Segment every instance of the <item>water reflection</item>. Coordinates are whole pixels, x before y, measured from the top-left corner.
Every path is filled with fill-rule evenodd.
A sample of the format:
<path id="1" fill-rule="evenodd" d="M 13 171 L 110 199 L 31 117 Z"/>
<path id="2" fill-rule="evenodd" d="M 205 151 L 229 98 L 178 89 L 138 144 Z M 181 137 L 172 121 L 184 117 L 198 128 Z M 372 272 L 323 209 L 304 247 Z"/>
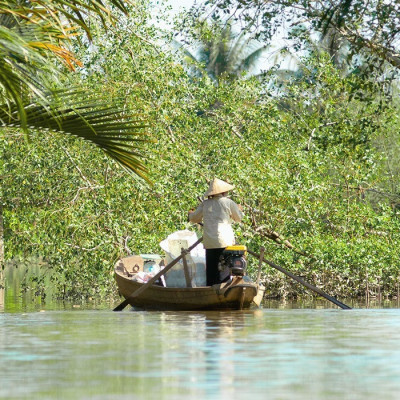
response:
<path id="1" fill-rule="evenodd" d="M 178 386 L 187 386 L 188 393 L 190 398 L 196 398 L 196 394 L 200 390 L 203 396 L 210 398 L 235 398 L 237 373 L 237 369 L 240 368 L 240 355 L 242 344 L 237 343 L 237 339 L 246 340 L 257 325 L 256 321 L 263 317 L 263 310 L 241 311 L 216 312 L 176 313 L 171 312 L 163 313 L 161 317 L 162 324 L 169 332 L 172 326 L 177 327 L 177 331 L 172 333 L 169 351 L 164 353 L 165 362 L 172 367 L 178 368 L 183 365 L 190 378 L 190 383 L 180 381 Z M 252 325 L 248 324 L 249 319 Z"/>
<path id="2" fill-rule="evenodd" d="M 400 350 L 397 345 L 400 338 L 400 309 L 364 309 L 343 311 L 338 309 L 264 309 L 239 312 L 144 312 L 126 311 L 119 313 L 98 310 L 86 311 L 81 310 L 21 313 L 0 313 L 0 398 L 9 399 L 150 399 L 157 398 L 169 400 L 192 399 L 294 399 L 397 399 L 400 388 Z"/>
<path id="3" fill-rule="evenodd" d="M 265 300 L 262 308 L 243 311 L 207 312 L 149 312 L 126 310 L 121 313 L 113 313 L 114 304 L 51 302 L 49 297 L 38 301 L 28 296 L 20 297 L 14 289 L 6 294 L 4 309 L 0 313 L 0 399 L 151 399 L 156 398 L 168 400 L 193 399 L 259 399 L 278 400 L 397 399 L 400 388 L 400 351 L 398 344 L 400 337 L 400 313 L 398 300 L 373 299 L 369 303 L 344 300 L 355 309 L 343 311 L 326 300 L 307 298 L 297 302 Z"/>

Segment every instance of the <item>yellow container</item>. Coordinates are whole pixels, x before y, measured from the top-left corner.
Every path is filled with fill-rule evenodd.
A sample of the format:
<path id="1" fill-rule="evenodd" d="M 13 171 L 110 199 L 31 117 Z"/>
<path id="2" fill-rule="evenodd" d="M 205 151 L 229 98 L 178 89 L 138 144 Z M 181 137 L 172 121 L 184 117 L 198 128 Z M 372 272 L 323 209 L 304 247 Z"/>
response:
<path id="1" fill-rule="evenodd" d="M 246 255 L 247 249 L 247 247 L 243 245 L 233 245 L 225 248 L 225 251 L 227 251 L 231 252 L 235 254 L 242 254 Z"/>

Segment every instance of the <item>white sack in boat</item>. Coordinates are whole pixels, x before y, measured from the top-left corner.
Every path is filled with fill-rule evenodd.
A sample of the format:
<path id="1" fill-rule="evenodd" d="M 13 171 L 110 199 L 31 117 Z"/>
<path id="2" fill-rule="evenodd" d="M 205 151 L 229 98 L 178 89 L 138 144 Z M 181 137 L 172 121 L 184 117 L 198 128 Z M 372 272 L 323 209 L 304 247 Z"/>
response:
<path id="1" fill-rule="evenodd" d="M 173 233 L 160 243 L 160 245 L 166 255 L 166 262 L 167 264 L 179 256 L 182 248 L 187 249 L 198 240 L 196 233 L 189 230 L 181 230 Z M 206 286 L 205 250 L 202 243 L 200 243 L 186 257 L 190 273 L 191 273 L 193 287 Z M 186 287 L 186 282 L 183 267 L 183 262 L 181 261 L 169 270 L 166 274 L 165 277 L 167 287 Z"/>

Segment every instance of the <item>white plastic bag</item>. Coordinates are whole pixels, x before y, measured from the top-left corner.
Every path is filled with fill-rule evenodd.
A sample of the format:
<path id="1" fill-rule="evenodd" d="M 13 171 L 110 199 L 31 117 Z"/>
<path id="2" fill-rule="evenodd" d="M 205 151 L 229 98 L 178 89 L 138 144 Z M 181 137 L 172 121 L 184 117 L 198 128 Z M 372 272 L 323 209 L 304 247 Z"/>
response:
<path id="1" fill-rule="evenodd" d="M 146 283 L 155 275 L 153 274 L 142 271 L 139 271 L 138 273 L 134 275 L 132 279 L 137 282 L 142 283 Z"/>
<path id="2" fill-rule="evenodd" d="M 166 263 L 169 263 L 180 255 L 182 248 L 187 249 L 198 240 L 196 233 L 188 230 L 181 230 L 173 233 L 160 243 L 161 248 L 163 249 L 166 255 Z M 192 280 L 192 287 L 206 286 L 206 275 L 205 254 L 205 250 L 201 242 L 186 257 L 187 262 Z M 165 277 L 167 287 L 186 287 L 186 281 L 184 273 L 184 269 L 182 259 L 166 273 Z"/>

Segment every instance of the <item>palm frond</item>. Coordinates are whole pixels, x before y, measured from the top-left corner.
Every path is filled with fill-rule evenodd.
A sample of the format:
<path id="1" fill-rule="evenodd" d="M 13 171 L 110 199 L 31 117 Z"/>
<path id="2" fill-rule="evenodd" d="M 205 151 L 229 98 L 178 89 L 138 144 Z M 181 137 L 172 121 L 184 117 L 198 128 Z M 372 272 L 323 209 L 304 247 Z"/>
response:
<path id="1" fill-rule="evenodd" d="M 32 24 L 22 20 L 16 25 L 4 26 L 0 25 L 0 103 L 9 102 L 17 106 L 20 113 L 22 128 L 26 130 L 26 116 L 24 116 L 24 99 L 34 96 L 38 101 L 41 97 L 46 104 L 45 93 L 57 82 L 60 72 L 56 64 L 50 62 L 50 58 L 57 58 L 63 61 L 70 69 L 74 69 L 74 64 L 80 65 L 79 61 L 75 59 L 71 52 L 60 43 L 66 39 L 61 32 L 43 24 L 45 23 Z"/>
<path id="2" fill-rule="evenodd" d="M 88 94 L 80 90 L 70 90 L 47 94 L 48 106 L 44 105 L 42 101 L 38 102 L 32 101 L 24 103 L 24 113 L 29 130 L 41 132 L 57 132 L 78 137 L 96 145 L 112 158 L 126 168 L 149 182 L 148 171 L 142 160 L 143 143 L 151 141 L 145 130 L 147 125 L 144 119 L 139 115 L 127 114 L 116 100 L 111 103 L 104 100 L 93 100 L 88 98 Z M 20 113 L 17 105 L 8 103 L 0 106 L 0 126 L 21 128 L 23 124 L 20 117 Z"/>
<path id="3" fill-rule="evenodd" d="M 242 57 L 249 44 L 251 40 L 251 38 L 247 37 L 247 33 L 246 30 L 244 30 L 241 32 L 236 36 L 232 38 L 231 43 L 231 48 L 229 54 L 229 56 L 232 60 L 232 65 L 235 65 Z"/>
<path id="4" fill-rule="evenodd" d="M 0 14 L 9 15 L 14 17 L 16 21 L 24 20 L 34 24 L 45 22 L 55 28 L 62 30 L 67 26 L 75 25 L 80 27 L 85 31 L 89 38 L 91 38 L 91 30 L 86 17 L 89 15 L 97 15 L 101 20 L 105 27 L 108 21 L 115 22 L 117 17 L 114 12 L 110 9 L 109 3 L 126 14 L 128 12 L 127 5 L 132 1 L 112 0 L 107 1 L 109 4 L 100 0 L 84 1 L 86 0 L 39 0 L 22 2 L 19 0 L 0 0 Z"/>
<path id="5" fill-rule="evenodd" d="M 250 36 L 247 30 L 236 32 L 229 21 L 213 21 L 209 24 L 201 24 L 194 42 L 197 46 L 196 52 L 192 53 L 186 50 L 187 59 L 187 63 L 193 66 L 191 74 L 195 76 L 205 72 L 217 85 L 222 75 L 226 78 L 233 79 L 237 78 L 241 73 L 248 70 L 253 67 L 262 54 L 268 47 Z M 195 61 L 204 65 L 195 65 Z M 210 37 L 209 32 L 213 33 Z M 185 49 L 181 44 L 181 48 Z M 204 35 L 203 28 L 206 34 Z"/>
<path id="6" fill-rule="evenodd" d="M 256 63 L 260 58 L 263 53 L 267 50 L 268 47 L 269 46 L 265 45 L 253 51 L 240 61 L 240 63 L 238 66 L 239 71 L 247 70 L 245 71 L 247 71 L 251 69 Z"/>

